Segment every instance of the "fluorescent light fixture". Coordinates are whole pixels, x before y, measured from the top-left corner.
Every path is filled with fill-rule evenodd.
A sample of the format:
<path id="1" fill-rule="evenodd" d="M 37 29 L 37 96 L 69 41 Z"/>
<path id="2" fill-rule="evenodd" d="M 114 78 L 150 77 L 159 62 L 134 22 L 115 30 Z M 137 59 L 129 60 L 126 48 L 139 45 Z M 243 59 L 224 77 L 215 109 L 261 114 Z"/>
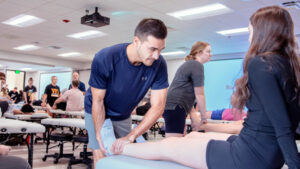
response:
<path id="1" fill-rule="evenodd" d="M 17 50 L 28 51 L 39 49 L 41 47 L 39 47 L 35 45 L 30 44 L 28 45 L 24 45 L 17 47 L 13 48 Z"/>
<path id="2" fill-rule="evenodd" d="M 15 17 L 9 19 L 1 23 L 5 24 L 18 27 L 25 27 L 34 25 L 42 22 L 46 20 L 39 18 L 35 16 L 22 14 L 20 15 L 19 15 Z"/>
<path id="3" fill-rule="evenodd" d="M 167 52 L 161 53 L 161 55 L 166 56 L 180 55 L 185 54 L 185 52 L 183 51 L 174 51 L 172 52 Z"/>
<path id="4" fill-rule="evenodd" d="M 219 15 L 227 13 L 232 11 L 231 9 L 224 5 L 219 3 L 216 3 L 208 5 L 192 8 L 169 13 L 166 14 L 169 15 L 181 20 L 190 20 L 203 18 L 211 16 Z"/>
<path id="5" fill-rule="evenodd" d="M 231 29 L 227 30 L 219 31 L 217 33 L 222 35 L 225 36 L 238 35 L 245 34 L 249 32 L 248 27 L 244 27 L 242 28 Z"/>
<path id="6" fill-rule="evenodd" d="M 90 39 L 104 36 L 107 34 L 99 31 L 92 30 L 88 30 L 90 31 L 86 31 L 73 34 L 69 35 L 66 36 L 69 37 L 77 39 Z"/>
<path id="7" fill-rule="evenodd" d="M 65 57 L 79 56 L 82 54 L 78 52 L 69 52 L 67 53 L 58 54 L 58 56 Z"/>
<path id="8" fill-rule="evenodd" d="M 32 68 L 23 68 L 20 70 L 25 71 L 32 70 Z"/>

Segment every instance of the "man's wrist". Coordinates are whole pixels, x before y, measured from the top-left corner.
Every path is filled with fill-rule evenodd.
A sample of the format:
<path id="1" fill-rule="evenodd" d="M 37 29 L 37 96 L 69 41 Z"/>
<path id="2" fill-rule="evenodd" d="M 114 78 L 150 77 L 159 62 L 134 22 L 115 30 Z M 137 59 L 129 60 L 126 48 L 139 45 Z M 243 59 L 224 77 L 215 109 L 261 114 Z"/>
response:
<path id="1" fill-rule="evenodd" d="M 135 134 L 129 134 L 128 139 L 131 143 L 133 143 L 137 137 Z"/>

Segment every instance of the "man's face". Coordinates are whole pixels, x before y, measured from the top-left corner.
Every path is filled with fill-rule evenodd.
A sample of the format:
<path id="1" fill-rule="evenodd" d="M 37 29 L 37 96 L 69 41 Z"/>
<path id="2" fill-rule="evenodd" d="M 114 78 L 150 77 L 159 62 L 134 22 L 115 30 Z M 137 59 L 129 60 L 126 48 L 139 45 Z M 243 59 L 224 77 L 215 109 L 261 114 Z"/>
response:
<path id="1" fill-rule="evenodd" d="M 158 59 L 161 52 L 165 47 L 165 39 L 158 39 L 150 35 L 143 41 L 137 37 L 135 37 L 135 42 L 137 46 L 137 52 L 139 56 L 140 61 L 146 66 L 150 66 L 152 65 L 154 61 Z"/>
<path id="2" fill-rule="evenodd" d="M 79 74 L 76 72 L 74 72 L 73 75 L 73 80 L 79 80 Z"/>
<path id="3" fill-rule="evenodd" d="M 33 83 L 33 81 L 31 80 L 29 80 L 28 83 L 31 87 Z"/>
<path id="4" fill-rule="evenodd" d="M 52 77 L 52 83 L 55 84 L 57 83 L 57 77 Z"/>

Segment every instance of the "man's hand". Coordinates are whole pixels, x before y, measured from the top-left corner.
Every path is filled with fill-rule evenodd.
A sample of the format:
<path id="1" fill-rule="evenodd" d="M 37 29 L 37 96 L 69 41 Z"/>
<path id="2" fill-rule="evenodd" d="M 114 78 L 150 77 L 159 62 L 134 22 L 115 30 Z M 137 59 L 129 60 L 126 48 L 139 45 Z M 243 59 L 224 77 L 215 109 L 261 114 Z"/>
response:
<path id="1" fill-rule="evenodd" d="M 57 109 L 57 104 L 55 102 L 52 107 L 52 109 Z"/>
<path id="2" fill-rule="evenodd" d="M 8 155 L 8 153 L 11 149 L 11 147 L 10 146 L 0 145 L 0 155 Z"/>
<path id="3" fill-rule="evenodd" d="M 41 105 L 42 107 L 46 107 L 46 103 L 44 101 Z"/>
<path id="4" fill-rule="evenodd" d="M 114 154 L 121 154 L 123 151 L 124 146 L 126 145 L 134 142 L 134 138 L 128 135 L 124 137 L 118 139 L 112 144 L 111 151 Z"/>

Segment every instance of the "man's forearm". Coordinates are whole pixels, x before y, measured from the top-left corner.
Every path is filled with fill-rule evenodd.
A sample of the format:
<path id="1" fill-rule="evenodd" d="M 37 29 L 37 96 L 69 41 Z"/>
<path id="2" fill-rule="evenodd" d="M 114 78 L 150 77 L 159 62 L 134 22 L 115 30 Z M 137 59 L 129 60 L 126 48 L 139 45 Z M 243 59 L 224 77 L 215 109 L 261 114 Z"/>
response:
<path id="1" fill-rule="evenodd" d="M 98 135 L 96 134 L 100 134 L 103 123 L 104 123 L 105 117 L 106 112 L 105 111 L 104 101 L 100 101 L 100 102 L 93 101 L 92 110 L 92 116 L 94 124 L 96 136 Z"/>
<path id="2" fill-rule="evenodd" d="M 61 102 L 66 101 L 61 97 L 59 98 L 56 100 L 55 100 L 54 104 L 57 104 Z"/>
<path id="3" fill-rule="evenodd" d="M 139 136 L 146 132 L 147 130 L 151 128 L 156 121 L 160 118 L 164 111 L 164 106 L 161 106 L 156 108 L 152 106 L 147 112 L 140 124 L 134 129 L 130 132 L 129 137 L 129 138 L 134 140 L 135 139 Z"/>
<path id="4" fill-rule="evenodd" d="M 23 95 L 23 96 L 25 100 L 25 103 L 28 103 L 27 97 L 27 93 L 25 91 Z"/>
<path id="5" fill-rule="evenodd" d="M 43 96 L 43 103 L 47 103 L 46 102 L 47 95 L 45 93 Z"/>

